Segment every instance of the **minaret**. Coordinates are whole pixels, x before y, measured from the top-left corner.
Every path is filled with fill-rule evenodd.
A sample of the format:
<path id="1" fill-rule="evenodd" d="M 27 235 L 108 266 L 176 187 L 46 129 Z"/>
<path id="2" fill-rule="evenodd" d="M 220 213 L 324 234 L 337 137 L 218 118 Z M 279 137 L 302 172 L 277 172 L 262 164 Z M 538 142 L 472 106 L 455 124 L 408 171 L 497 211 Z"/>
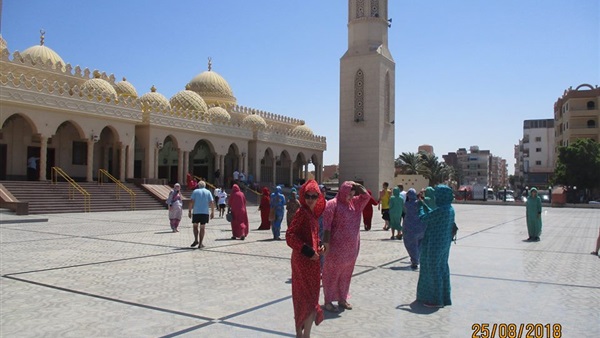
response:
<path id="1" fill-rule="evenodd" d="M 388 18 L 388 0 L 349 0 L 348 37 L 348 50 L 341 59 L 340 66 L 340 118 L 339 175 L 340 183 L 347 180 L 361 181 L 377 197 L 376 193 L 386 180 L 392 188 L 394 179 L 395 105 L 395 63 L 388 48 L 388 30 L 391 22 Z"/>

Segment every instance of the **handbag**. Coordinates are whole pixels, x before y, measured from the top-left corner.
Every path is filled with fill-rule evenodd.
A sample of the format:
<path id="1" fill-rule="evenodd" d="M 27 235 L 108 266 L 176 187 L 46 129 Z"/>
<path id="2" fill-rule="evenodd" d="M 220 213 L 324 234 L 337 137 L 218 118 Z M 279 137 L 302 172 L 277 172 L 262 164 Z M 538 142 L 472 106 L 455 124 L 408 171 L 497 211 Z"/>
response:
<path id="1" fill-rule="evenodd" d="M 232 210 L 228 210 L 228 212 L 226 214 L 226 219 L 228 222 L 232 222 L 233 220 L 233 215 L 231 211 Z"/>

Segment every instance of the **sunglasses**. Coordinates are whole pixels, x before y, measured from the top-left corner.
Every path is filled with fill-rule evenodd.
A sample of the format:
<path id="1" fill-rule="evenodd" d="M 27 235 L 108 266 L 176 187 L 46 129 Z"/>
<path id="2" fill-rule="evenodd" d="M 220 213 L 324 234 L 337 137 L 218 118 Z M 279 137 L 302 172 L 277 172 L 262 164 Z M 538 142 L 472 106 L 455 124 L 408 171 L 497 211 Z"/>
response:
<path id="1" fill-rule="evenodd" d="M 318 199 L 319 195 L 315 194 L 316 195 L 310 194 L 305 194 L 304 197 L 306 200 L 311 200 L 311 199 L 315 200 Z"/>

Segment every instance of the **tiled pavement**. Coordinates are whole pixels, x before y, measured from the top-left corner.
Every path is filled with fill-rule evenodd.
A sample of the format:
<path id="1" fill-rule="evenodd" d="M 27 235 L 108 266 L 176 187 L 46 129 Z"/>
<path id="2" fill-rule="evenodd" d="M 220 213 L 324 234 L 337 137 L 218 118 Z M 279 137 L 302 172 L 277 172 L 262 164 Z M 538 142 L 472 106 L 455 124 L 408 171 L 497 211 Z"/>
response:
<path id="1" fill-rule="evenodd" d="M 283 241 L 271 241 L 270 231 L 252 231 L 246 241 L 230 240 L 229 226 L 224 219 L 214 219 L 208 224 L 204 250 L 191 250 L 191 225 L 188 219 L 183 220 L 180 233 L 171 233 L 165 211 L 42 215 L 48 222 L 10 223 L 14 220 L 37 220 L 0 213 L 0 256 L 1 337 L 249 337 L 294 336 L 294 328 L 289 266 L 290 250 Z M 361 231 L 361 249 L 351 286 L 353 310 L 334 315 L 326 313 L 326 320 L 312 331 L 314 337 L 471 337 L 474 324 L 488 323 L 499 330 L 505 324 L 561 324 L 563 337 L 600 337 L 600 259 L 590 255 L 600 228 L 600 209 L 544 208 L 542 241 L 538 243 L 522 242 L 527 237 L 523 206 L 459 205 L 455 207 L 459 229 L 458 243 L 451 248 L 450 261 L 453 305 L 440 309 L 425 308 L 414 302 L 418 273 L 410 270 L 408 257 L 402 241 L 392 240 L 381 230 L 382 221 L 376 217 L 373 231 Z M 254 207 L 248 207 L 252 230 L 259 225 L 259 214 Z M 544 328 L 542 337 L 553 337 Z"/>

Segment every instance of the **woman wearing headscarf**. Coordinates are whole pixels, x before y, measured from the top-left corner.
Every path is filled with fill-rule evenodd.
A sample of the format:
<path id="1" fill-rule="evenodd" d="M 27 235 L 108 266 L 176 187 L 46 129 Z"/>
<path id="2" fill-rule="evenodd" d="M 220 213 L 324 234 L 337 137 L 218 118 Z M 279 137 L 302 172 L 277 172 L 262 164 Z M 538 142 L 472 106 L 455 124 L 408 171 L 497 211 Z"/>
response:
<path id="1" fill-rule="evenodd" d="M 292 295 L 296 332 L 296 337 L 309 337 L 313 321 L 317 326 L 323 319 L 323 313 L 319 305 L 320 287 L 320 267 L 319 260 L 321 249 L 318 236 L 319 226 L 318 220 L 325 208 L 325 200 L 319 189 L 317 182 L 313 180 L 309 180 L 301 187 L 299 201 L 301 206 L 295 214 L 291 223 L 288 227 L 286 235 L 286 242 L 292 249 L 291 261 L 292 273 Z"/>
<path id="2" fill-rule="evenodd" d="M 340 310 L 331 303 L 337 300 L 338 306 L 349 310 L 353 308 L 347 301 L 349 293 L 351 278 L 360 247 L 360 224 L 362 212 L 370 197 L 363 185 L 351 181 L 346 181 L 341 186 L 338 193 L 334 199 L 328 201 L 323 216 L 324 229 L 323 240 L 325 259 L 322 275 L 326 310 L 336 312 Z"/>
<path id="3" fill-rule="evenodd" d="M 426 227 L 424 223 L 420 220 L 419 216 L 421 212 L 423 202 L 418 197 L 415 189 L 411 188 L 407 193 L 405 205 L 406 214 L 404 219 L 403 228 L 403 235 L 404 245 L 410 257 L 412 270 L 416 270 L 418 267 L 420 259 L 420 250 Z"/>
<path id="4" fill-rule="evenodd" d="M 526 206 L 526 220 L 529 238 L 528 237 L 527 241 L 540 241 L 540 237 L 542 230 L 542 222 L 541 217 L 542 205 L 541 198 L 538 196 L 537 189 L 534 187 L 529 190 L 529 195 L 527 199 Z"/>
<path id="5" fill-rule="evenodd" d="M 369 201 L 363 210 L 363 217 L 364 229 L 368 232 L 371 228 L 372 224 L 373 210 L 373 206 L 379 205 L 378 204 L 378 203 L 372 196 L 372 192 L 369 190 L 367 190 L 368 194 L 371 196 Z"/>
<path id="6" fill-rule="evenodd" d="M 453 199 L 453 192 L 451 188 L 445 185 L 438 185 L 435 189 L 435 200 L 438 207 L 430 211 L 422 213 L 420 217 L 426 228 L 420 252 L 420 270 L 417 288 L 417 300 L 426 306 L 435 307 L 442 307 L 447 305 L 451 305 L 451 297 L 450 274 L 448 263 L 449 253 L 452 237 L 452 225 L 455 220 L 455 213 L 451 203 Z"/>
<path id="7" fill-rule="evenodd" d="M 249 230 L 249 224 L 247 212 L 246 207 L 246 200 L 245 196 L 241 191 L 238 185 L 234 183 L 228 202 L 233 218 L 231 223 L 232 233 L 232 239 L 241 238 L 239 239 L 243 240 L 248 236 Z"/>
<path id="8" fill-rule="evenodd" d="M 395 239 L 402 240 L 402 223 L 401 225 L 403 210 L 404 212 L 404 199 L 400 196 L 400 187 L 394 187 L 392 194 L 389 201 L 389 223 L 392 235 L 390 239 Z M 395 231 L 397 231 L 397 235 L 394 236 Z"/>
<path id="9" fill-rule="evenodd" d="M 294 216 L 296 212 L 299 208 L 301 206 L 299 201 L 298 201 L 296 188 L 292 188 L 291 192 L 290 197 L 286 203 L 286 223 L 288 227 L 288 229 L 291 224 Z"/>
<path id="10" fill-rule="evenodd" d="M 181 188 L 180 184 L 176 183 L 173 190 L 170 192 L 168 197 L 166 201 L 169 210 L 168 215 L 170 221 L 170 225 L 173 232 L 178 232 L 178 226 L 181 220 L 182 216 L 182 211 L 183 205 L 181 191 L 180 193 Z"/>
<path id="11" fill-rule="evenodd" d="M 277 240 L 281 240 L 280 235 L 280 231 L 281 225 L 285 212 L 286 199 L 282 192 L 282 188 L 279 186 L 277 186 L 275 192 L 272 193 L 270 197 L 270 208 L 275 210 L 274 213 L 275 217 L 272 223 L 272 227 L 273 239 Z"/>
<path id="12" fill-rule="evenodd" d="M 268 230 L 272 227 L 269 220 L 270 206 L 270 192 L 267 187 L 263 187 L 262 191 L 262 195 L 259 207 L 258 209 L 261 211 L 261 224 L 257 230 Z"/>
<path id="13" fill-rule="evenodd" d="M 427 187 L 424 192 L 424 206 L 426 207 L 426 211 L 429 211 L 434 209 L 437 207 L 435 197 L 435 189 L 432 187 Z"/>

